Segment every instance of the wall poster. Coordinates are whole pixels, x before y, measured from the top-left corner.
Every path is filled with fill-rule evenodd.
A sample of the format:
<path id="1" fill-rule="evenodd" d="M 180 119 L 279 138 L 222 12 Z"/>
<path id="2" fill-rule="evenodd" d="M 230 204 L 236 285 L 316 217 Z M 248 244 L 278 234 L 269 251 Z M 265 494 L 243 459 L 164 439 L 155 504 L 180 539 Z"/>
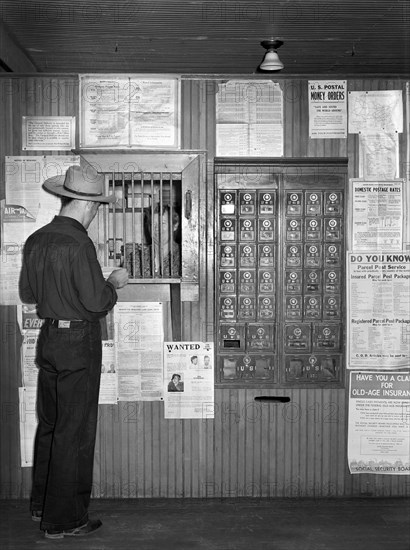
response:
<path id="1" fill-rule="evenodd" d="M 268 80 L 230 80 L 219 85 L 216 100 L 216 138 L 217 156 L 260 156 L 279 157 L 283 156 L 283 93 L 278 83 Z"/>
<path id="2" fill-rule="evenodd" d="M 348 252 L 347 257 L 347 367 L 354 369 L 396 369 L 410 366 L 410 252 L 386 253 L 374 252 L 354 253 Z"/>
<path id="3" fill-rule="evenodd" d="M 365 180 L 391 180 L 399 177 L 399 137 L 397 132 L 392 133 L 376 132 L 364 133 L 359 134 L 359 177 Z"/>
<path id="4" fill-rule="evenodd" d="M 70 151 L 75 148 L 75 117 L 71 116 L 22 116 L 22 151 L 55 150 L 66 150 Z"/>
<path id="5" fill-rule="evenodd" d="M 47 178 L 64 173 L 70 165 L 79 164 L 79 157 L 70 155 L 60 155 L 56 156 L 5 156 L 5 189 L 6 193 L 2 219 L 0 275 L 0 303 L 4 305 L 21 304 L 18 292 L 18 281 L 21 268 L 23 246 L 29 235 L 52 220 L 61 208 L 61 200 L 56 196 L 42 189 L 42 184 Z"/>
<path id="6" fill-rule="evenodd" d="M 405 475 L 410 475 L 410 372 L 391 372 L 369 371 L 365 373 L 355 371 L 350 373 L 348 440 L 348 459 L 350 474 L 361 473 Z"/>
<path id="7" fill-rule="evenodd" d="M 357 251 L 382 250 L 396 251 L 402 249 L 403 207 L 403 192 L 404 184 L 403 180 L 385 181 L 379 182 L 354 179 L 351 182 L 351 197 L 350 208 L 352 219 L 352 250 Z"/>
<path id="8" fill-rule="evenodd" d="M 80 75 L 80 147 L 101 148 L 124 148 L 129 147 L 154 149 L 158 148 L 177 149 L 180 145 L 180 82 L 178 78 L 149 76 L 120 75 Z"/>
<path id="9" fill-rule="evenodd" d="M 206 419 L 214 417 L 214 362 L 213 343 L 193 342 L 164 342 L 164 382 L 165 418 L 181 419 L 188 418 Z"/>
<path id="10" fill-rule="evenodd" d="M 346 138 L 347 134 L 347 84 L 346 80 L 329 81 L 322 80 L 318 81 L 309 81 L 309 138 Z"/>
<path id="11" fill-rule="evenodd" d="M 115 363 L 118 373 L 118 401 L 135 401 L 139 400 L 158 401 L 163 399 L 163 374 L 162 370 L 163 360 L 163 304 L 159 302 L 118 302 L 114 307 L 114 323 Z"/>
<path id="12" fill-rule="evenodd" d="M 402 90 L 380 90 L 378 91 L 350 91 L 348 94 L 349 105 L 348 114 L 348 129 L 349 133 L 374 133 L 378 131 L 391 133 L 403 131 L 403 111 Z"/>

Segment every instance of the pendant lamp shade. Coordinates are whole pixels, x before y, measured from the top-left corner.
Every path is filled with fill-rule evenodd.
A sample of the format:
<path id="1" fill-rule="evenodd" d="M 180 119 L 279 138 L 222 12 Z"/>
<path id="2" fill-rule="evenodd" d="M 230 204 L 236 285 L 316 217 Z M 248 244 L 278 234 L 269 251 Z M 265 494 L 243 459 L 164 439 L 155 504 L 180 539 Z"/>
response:
<path id="1" fill-rule="evenodd" d="M 267 50 L 263 60 L 259 67 L 260 70 L 265 71 L 278 71 L 284 68 L 284 66 L 279 57 L 276 50 L 284 43 L 279 40 L 266 40 L 261 42 L 261 45 Z"/>

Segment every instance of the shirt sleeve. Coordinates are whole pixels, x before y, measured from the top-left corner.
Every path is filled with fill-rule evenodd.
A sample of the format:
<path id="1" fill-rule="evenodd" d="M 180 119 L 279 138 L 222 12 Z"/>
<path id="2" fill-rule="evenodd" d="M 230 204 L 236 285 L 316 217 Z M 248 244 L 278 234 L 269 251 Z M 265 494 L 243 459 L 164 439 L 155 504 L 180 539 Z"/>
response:
<path id="1" fill-rule="evenodd" d="M 20 298 L 23 303 L 30 304 L 34 304 L 38 301 L 34 295 L 30 282 L 28 264 L 28 244 L 24 248 L 22 263 L 22 267 L 20 272 L 19 283 L 19 292 Z"/>
<path id="2" fill-rule="evenodd" d="M 94 246 L 91 241 L 80 247 L 76 255 L 73 267 L 73 274 L 74 284 L 78 297 L 84 308 L 91 312 L 99 313 L 106 312 L 112 309 L 117 300 L 117 294 L 113 284 L 105 280 L 98 260 Z"/>

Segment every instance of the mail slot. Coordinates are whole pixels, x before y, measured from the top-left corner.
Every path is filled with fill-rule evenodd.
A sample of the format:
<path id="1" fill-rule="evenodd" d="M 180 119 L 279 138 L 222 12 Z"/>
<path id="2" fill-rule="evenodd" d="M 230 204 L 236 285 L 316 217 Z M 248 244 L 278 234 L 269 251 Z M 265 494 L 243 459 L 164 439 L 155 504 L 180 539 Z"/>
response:
<path id="1" fill-rule="evenodd" d="M 235 350 L 239 351 L 241 350 L 245 351 L 245 325 L 238 324 L 234 323 L 230 324 L 221 323 L 219 330 L 219 350 Z"/>

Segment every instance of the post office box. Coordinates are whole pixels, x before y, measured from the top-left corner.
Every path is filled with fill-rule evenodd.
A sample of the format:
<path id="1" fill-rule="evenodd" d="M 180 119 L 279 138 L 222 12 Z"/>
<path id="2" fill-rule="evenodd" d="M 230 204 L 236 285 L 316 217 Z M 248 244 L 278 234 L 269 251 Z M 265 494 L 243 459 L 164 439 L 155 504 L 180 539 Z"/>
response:
<path id="1" fill-rule="evenodd" d="M 320 215 L 322 212 L 322 193 L 317 191 L 313 192 L 310 191 L 305 193 L 305 213 L 307 216 Z"/>
<path id="2" fill-rule="evenodd" d="M 246 214 L 247 215 L 249 214 L 254 215 L 256 212 L 256 191 L 251 192 L 247 191 L 240 191 L 239 194 L 239 211 L 240 215 Z"/>
<path id="3" fill-rule="evenodd" d="M 239 218 L 239 241 L 255 241 L 256 233 L 256 222 L 255 218 Z"/>
<path id="4" fill-rule="evenodd" d="M 236 270 L 221 270 L 219 274 L 219 289 L 222 294 L 234 294 L 236 291 Z"/>
<path id="5" fill-rule="evenodd" d="M 275 328 L 273 324 L 261 323 L 257 323 L 253 324 L 249 323 L 246 328 L 246 347 L 249 351 L 262 350 L 269 350 L 273 351 L 275 348 L 274 344 L 275 342 Z"/>
<path id="6" fill-rule="evenodd" d="M 237 237 L 236 218 L 232 218 L 222 217 L 220 225 L 220 241 L 236 241 Z"/>
<path id="7" fill-rule="evenodd" d="M 308 323 L 299 323 L 295 324 L 285 324 L 285 350 L 288 352 L 307 352 L 311 351 L 311 325 Z"/>
<path id="8" fill-rule="evenodd" d="M 239 292 L 242 294 L 250 294 L 254 295 L 256 291 L 256 270 L 252 269 L 239 269 Z"/>
<path id="9" fill-rule="evenodd" d="M 303 211 L 303 192 L 288 192 L 286 195 L 286 214 L 291 216 L 298 215 L 302 215 Z"/>
<path id="10" fill-rule="evenodd" d="M 274 267 L 275 255 L 275 248 L 273 244 L 258 244 L 258 263 L 259 267 Z"/>
<path id="11" fill-rule="evenodd" d="M 256 255 L 256 245 L 251 243 L 247 244 L 239 244 L 239 263 L 240 267 L 255 268 L 257 260 Z"/>
<path id="12" fill-rule="evenodd" d="M 274 215 L 276 211 L 276 203 L 275 199 L 276 197 L 275 192 L 259 191 L 258 194 L 258 213 L 261 215 Z"/>
<path id="13" fill-rule="evenodd" d="M 235 191 L 231 191 L 227 192 L 224 191 L 220 193 L 220 210 L 221 214 L 230 215 L 236 214 L 236 195 Z"/>
<path id="14" fill-rule="evenodd" d="M 233 245 L 221 245 L 219 249 L 220 251 L 220 267 L 236 267 L 237 263 L 236 254 L 236 246 L 232 244 Z"/>

